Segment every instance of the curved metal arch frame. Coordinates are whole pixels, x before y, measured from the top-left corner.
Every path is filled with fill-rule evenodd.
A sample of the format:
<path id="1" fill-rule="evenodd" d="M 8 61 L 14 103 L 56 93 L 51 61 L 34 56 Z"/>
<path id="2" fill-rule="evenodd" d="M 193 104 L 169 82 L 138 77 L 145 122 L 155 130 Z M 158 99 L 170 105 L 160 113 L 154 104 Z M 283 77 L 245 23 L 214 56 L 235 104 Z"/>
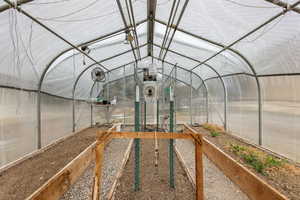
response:
<path id="1" fill-rule="evenodd" d="M 37 137 L 37 146 L 39 150 L 41 147 L 41 95 L 42 85 L 45 77 L 50 67 L 55 61 L 57 59 L 62 55 L 67 52 L 75 48 L 71 47 L 69 48 L 68 48 L 58 54 L 48 63 L 46 67 L 43 71 L 41 76 L 39 80 L 37 94 Z M 99 37 L 77 45 L 77 47 L 81 47 L 81 46 L 90 44 L 91 43 L 99 41 L 118 33 L 126 30 L 126 28 L 123 28 L 116 31 L 103 35 Z M 135 24 L 138 25 L 142 24 L 148 21 L 149 20 L 145 19 Z"/>
<path id="2" fill-rule="evenodd" d="M 73 101 L 72 106 L 72 121 L 73 119 L 72 126 L 73 131 L 74 133 L 76 128 L 75 119 L 75 93 L 77 85 L 80 79 L 85 72 L 89 69 L 95 65 L 93 64 L 92 64 L 88 66 L 82 71 L 80 73 L 77 77 L 74 83 L 72 91 L 72 97 Z M 106 73 L 109 73 L 122 67 L 128 65 L 135 63 L 137 61 L 133 61 L 128 63 L 127 63 L 117 67 L 112 70 L 107 71 Z M 119 56 L 128 53 L 129 53 L 133 50 L 130 50 L 123 52 L 117 55 Z M 118 56 L 113 56 L 111 57 L 110 57 L 99 62 L 103 62 L 114 58 Z M 149 56 L 144 56 L 146 57 L 142 57 L 141 60 L 147 57 Z M 139 47 L 143 46 L 145 46 L 148 44 L 144 44 Z M 92 86 L 91 91 L 93 87 L 94 86 Z"/>
<path id="3" fill-rule="evenodd" d="M 229 48 L 225 45 L 222 44 L 203 37 L 189 32 L 179 28 L 177 28 L 177 30 L 193 37 L 207 42 L 223 48 L 227 48 L 227 49 L 235 54 L 243 60 L 244 60 L 247 65 L 252 73 L 253 73 L 253 77 L 255 78 L 257 87 L 258 99 L 258 126 L 259 142 L 258 140 L 259 145 L 262 145 L 262 100 L 261 87 L 260 83 L 259 78 L 255 69 L 248 59 L 241 53 L 237 50 L 234 49 L 230 47 Z M 156 22 L 161 24 L 167 26 L 167 24 L 161 20 L 155 19 Z"/>
<path id="4" fill-rule="evenodd" d="M 254 75 L 253 76 L 255 77 L 258 89 L 259 109 L 259 143 L 261 146 L 261 90 L 259 81 L 255 70 L 251 64 L 242 54 L 235 50 L 231 48 L 227 48 L 229 50 L 236 54 L 244 60 L 247 64 L 251 70 Z M 225 47 L 225 45 L 220 44 L 216 42 L 206 39 L 187 32 L 183 30 L 178 28 L 178 31 L 180 31 L 190 35 L 199 39 L 203 40 L 221 47 Z M 44 77 L 46 74 L 48 69 L 47 69 L 42 73 L 44 73 L 43 78 L 42 76 L 39 83 L 38 98 L 38 109 L 39 111 L 40 109 L 40 96 L 41 88 L 43 81 Z M 49 68 L 54 61 L 61 55 L 69 50 L 73 49 L 74 48 L 69 48 L 69 49 L 62 52 L 57 56 L 49 63 L 47 67 Z M 41 119 L 40 112 L 38 111 L 38 132 L 41 132 L 41 128 L 40 119 Z M 202 80 L 204 85 L 206 89 L 207 97 L 208 93 L 207 86 L 204 81 L 198 74 L 194 73 L 197 76 Z M 158 23 L 165 25 L 164 22 L 159 21 L 155 19 Z M 101 39 L 101 37 L 100 37 L 91 41 L 96 41 Z M 140 25 L 148 20 L 144 20 L 139 23 Z M 122 29 L 118 31 L 113 32 L 117 33 L 121 31 L 125 31 Z M 106 37 L 107 37 L 113 34 L 107 34 Z M 91 43 L 90 41 L 83 44 L 86 44 Z M 208 120 L 208 111 L 207 113 L 207 122 Z"/>
<path id="5" fill-rule="evenodd" d="M 176 65 L 176 68 L 180 68 L 181 69 L 187 71 L 192 74 L 193 74 L 199 78 L 202 82 L 202 84 L 204 87 L 206 91 L 206 106 L 207 110 L 206 115 L 207 115 L 206 117 L 206 121 L 208 124 L 209 120 L 209 114 L 208 110 L 209 106 L 208 101 L 208 90 L 207 85 L 204 80 L 200 75 L 196 73 L 191 71 L 179 66 L 165 60 L 164 59 L 163 63 L 166 63 L 175 67 Z M 152 58 L 157 60 L 161 61 L 163 60 L 156 57 L 152 56 Z"/>
<path id="6" fill-rule="evenodd" d="M 135 76 L 134 72 L 133 74 L 128 75 L 121 78 L 116 79 L 108 82 L 104 84 L 107 84 L 115 82 L 123 79 L 128 77 Z M 190 87 L 195 90 L 197 90 L 197 89 L 193 87 L 193 86 L 186 82 L 182 80 L 176 78 L 176 81 L 178 81 Z M 125 71 L 125 69 L 128 65 L 133 64 L 136 62 L 134 61 L 131 62 L 126 64 L 116 68 L 116 69 L 123 68 L 124 68 Z M 93 126 L 93 107 L 91 104 L 91 126 Z M 92 96 L 92 92 L 95 85 L 95 82 L 94 82 L 90 90 L 90 97 Z M 170 77 L 172 77 L 168 75 L 163 73 L 164 72 L 157 72 L 163 76 Z M 148 57 L 147 55 L 146 57 L 140 59 L 142 60 Z M 100 90 L 99 93 L 101 92 Z"/>
<path id="7" fill-rule="evenodd" d="M 204 63 L 204 66 L 208 68 L 214 72 L 220 80 L 222 84 L 224 96 L 224 127 L 226 131 L 227 129 L 227 100 L 228 94 L 225 82 L 223 78 L 219 72 L 213 67 L 210 65 L 206 63 Z M 168 49 L 170 52 L 180 56 L 186 58 L 195 62 L 196 62 L 200 63 L 201 61 L 195 59 L 185 55 L 177 52 L 171 49 Z M 162 48 L 164 48 L 159 45 L 155 44 L 152 44 L 157 47 Z M 192 72 L 194 71 L 190 70 L 188 71 Z M 203 82 L 205 82 L 204 78 L 203 80 L 202 78 Z M 197 74 L 196 72 L 195 74 Z"/>

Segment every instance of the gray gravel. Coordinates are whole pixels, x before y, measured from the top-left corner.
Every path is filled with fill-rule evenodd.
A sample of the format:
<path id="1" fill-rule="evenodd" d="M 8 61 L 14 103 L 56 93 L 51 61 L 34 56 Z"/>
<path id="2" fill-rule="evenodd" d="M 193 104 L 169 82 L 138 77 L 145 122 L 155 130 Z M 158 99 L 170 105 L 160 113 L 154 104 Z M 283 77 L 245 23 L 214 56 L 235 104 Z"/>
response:
<path id="1" fill-rule="evenodd" d="M 250 199 L 228 178 L 205 156 L 204 157 L 203 161 L 204 167 L 204 194 L 206 200 L 246 200 Z M 195 179 L 195 168 L 194 145 L 191 141 L 187 140 L 176 140 L 176 147 L 182 156 L 191 173 L 193 178 Z"/>
<path id="2" fill-rule="evenodd" d="M 116 175 L 121 166 L 122 161 L 126 150 L 129 144 L 130 139 L 114 139 L 105 147 L 104 164 L 102 174 L 102 179 L 101 192 L 102 200 L 107 195 L 111 188 Z M 74 185 L 64 195 L 60 200 L 89 200 L 91 195 L 92 188 L 93 182 L 94 167 L 94 163 L 92 163 Z"/>

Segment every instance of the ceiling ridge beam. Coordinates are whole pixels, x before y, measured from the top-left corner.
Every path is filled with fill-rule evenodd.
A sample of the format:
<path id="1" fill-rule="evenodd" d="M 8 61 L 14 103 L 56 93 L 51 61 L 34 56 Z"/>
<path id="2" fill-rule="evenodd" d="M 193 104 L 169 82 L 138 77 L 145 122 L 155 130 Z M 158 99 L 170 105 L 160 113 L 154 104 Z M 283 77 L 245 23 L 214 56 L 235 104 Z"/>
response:
<path id="1" fill-rule="evenodd" d="M 154 21 L 156 13 L 157 0 L 147 0 L 147 17 L 148 21 L 147 28 L 148 29 L 147 32 L 148 50 L 148 56 L 152 56 L 153 55 L 153 51 L 154 33 Z"/>

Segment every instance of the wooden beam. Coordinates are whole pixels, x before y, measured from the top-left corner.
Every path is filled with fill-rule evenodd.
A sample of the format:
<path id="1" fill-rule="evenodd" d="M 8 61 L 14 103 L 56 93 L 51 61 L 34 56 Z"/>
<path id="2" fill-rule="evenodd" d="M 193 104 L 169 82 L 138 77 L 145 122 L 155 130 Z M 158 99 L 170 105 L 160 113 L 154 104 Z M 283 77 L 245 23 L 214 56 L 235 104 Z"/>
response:
<path id="1" fill-rule="evenodd" d="M 114 194 L 115 191 L 117 187 L 117 183 L 121 177 L 126 164 L 129 158 L 130 154 L 133 144 L 133 141 L 135 140 L 132 139 L 129 144 L 127 149 L 124 155 L 124 158 L 123 158 L 121 166 L 119 170 L 112 186 L 110 190 L 110 191 L 107 196 L 107 200 L 113 200 Z"/>
<path id="2" fill-rule="evenodd" d="M 98 144 L 95 152 L 96 152 L 95 172 L 94 179 L 92 195 L 92 200 L 100 200 L 101 198 L 100 193 L 101 195 L 101 182 L 102 172 L 104 156 L 104 147 L 105 143 L 104 142 L 100 142 L 102 143 Z"/>
<path id="3" fill-rule="evenodd" d="M 199 140 L 202 141 L 202 135 L 198 135 L 197 141 L 195 138 L 195 166 L 196 184 L 196 200 L 204 200 L 204 192 L 203 188 L 204 186 L 203 165 L 203 160 L 202 155 L 203 153 L 202 142 L 200 143 L 198 142 Z"/>
<path id="4" fill-rule="evenodd" d="M 192 185 L 195 190 L 196 188 L 196 183 L 195 178 L 192 174 L 192 173 L 188 167 L 187 166 L 186 162 L 184 160 L 182 155 L 178 149 L 176 145 L 175 146 L 174 150 L 177 156 L 180 163 L 184 169 L 188 177 L 188 178 Z"/>
<path id="5" fill-rule="evenodd" d="M 96 144 L 96 142 L 95 142 L 87 148 L 74 159 L 60 171 L 37 190 L 30 196 L 25 200 L 58 200 L 70 187 L 81 175 L 89 165 L 93 159 L 94 153 L 93 154 Z"/>
<path id="6" fill-rule="evenodd" d="M 109 142 L 112 137 L 111 136 L 112 131 L 116 131 L 119 124 L 116 124 L 108 130 L 106 131 L 98 131 L 97 134 L 97 138 L 95 154 L 95 162 L 94 177 L 92 193 L 92 200 L 100 200 L 101 198 L 101 181 L 103 164 L 104 156 L 104 151 L 105 145 Z"/>
<path id="7" fill-rule="evenodd" d="M 205 138 L 203 138 L 203 150 L 206 155 L 215 165 L 243 191 L 250 199 L 257 200 L 264 200 L 268 199 L 277 200 L 287 200 L 287 198 L 274 188 L 256 175 L 248 169 L 236 161 L 228 155 L 215 145 L 209 141 Z M 190 128 L 186 125 L 184 125 L 186 129 L 191 131 L 194 133 L 197 132 Z"/>
<path id="8" fill-rule="evenodd" d="M 162 132 L 111 132 L 112 139 L 113 138 L 132 138 L 151 139 L 156 139 L 154 138 L 161 139 L 192 139 L 194 138 L 190 135 L 192 134 L 180 133 Z"/>

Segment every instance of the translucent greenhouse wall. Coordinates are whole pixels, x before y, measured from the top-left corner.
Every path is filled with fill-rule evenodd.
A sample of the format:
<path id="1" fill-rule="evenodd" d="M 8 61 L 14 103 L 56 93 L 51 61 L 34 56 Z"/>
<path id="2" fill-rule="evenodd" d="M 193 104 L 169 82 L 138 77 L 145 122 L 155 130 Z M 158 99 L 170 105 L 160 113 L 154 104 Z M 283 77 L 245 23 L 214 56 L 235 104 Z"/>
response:
<path id="1" fill-rule="evenodd" d="M 261 77 L 260 80 L 263 90 L 262 92 L 263 96 L 263 146 L 276 152 L 284 155 L 296 161 L 300 162 L 300 131 L 300 125 L 299 121 L 300 117 L 300 96 L 299 92 L 300 78 L 299 76 L 287 76 L 283 77 L 281 76 L 279 77 Z"/>
<path id="2" fill-rule="evenodd" d="M 8 88 L 0 88 L 0 117 L 0 167 L 18 159 L 25 155 L 37 150 L 37 93 L 28 91 Z M 41 93 L 41 124 L 42 132 L 41 136 L 42 148 L 65 136 L 72 134 L 72 100 Z M 90 107 L 86 102 L 80 101 L 75 101 L 76 115 L 76 131 L 86 128 L 90 126 Z"/>
<path id="3" fill-rule="evenodd" d="M 300 78 L 296 76 L 283 77 L 259 77 L 262 89 L 263 118 L 262 146 L 277 153 L 297 161 L 300 161 L 300 154 L 298 149 L 300 138 L 298 133 L 299 127 L 297 122 L 300 114 L 299 103 L 299 97 L 296 86 L 300 84 Z M 164 74 L 163 87 L 174 87 L 177 123 L 214 123 L 224 126 L 225 118 L 224 89 L 220 77 L 206 79 L 203 83 L 199 76 L 177 68 L 166 72 L 170 74 Z M 1 151 L 0 157 L 2 166 L 27 154 L 37 150 L 37 96 L 36 92 L 6 88 L 0 88 L 1 94 L 0 100 L 1 104 L 1 141 L 0 145 Z M 134 123 L 134 112 L 133 105 L 135 93 L 134 88 L 135 82 L 132 73 L 132 65 L 112 73 L 120 74 L 123 70 L 125 76 L 115 79 L 108 80 L 107 84 L 100 87 L 95 86 L 91 93 L 92 97 L 101 92 L 108 96 L 110 101 L 117 96 L 118 104 L 111 107 L 107 116 L 107 108 L 102 106 L 93 106 L 91 116 L 91 104 L 79 100 L 75 101 L 75 131 L 88 127 L 92 124 L 114 122 Z M 258 95 L 256 82 L 254 77 L 247 75 L 222 76 L 227 90 L 227 128 L 231 133 L 257 145 L 259 136 L 258 132 Z M 48 145 L 62 137 L 72 134 L 72 112 L 73 100 L 42 93 L 41 98 L 42 136 L 42 147 Z M 161 101 L 160 106 L 160 124 L 164 115 L 168 115 L 169 111 L 168 101 Z M 149 111 L 147 118 L 147 123 L 153 123 L 152 115 Z M 80 97 L 80 92 L 75 93 Z M 273 92 L 278 90 L 282 92 Z"/>

